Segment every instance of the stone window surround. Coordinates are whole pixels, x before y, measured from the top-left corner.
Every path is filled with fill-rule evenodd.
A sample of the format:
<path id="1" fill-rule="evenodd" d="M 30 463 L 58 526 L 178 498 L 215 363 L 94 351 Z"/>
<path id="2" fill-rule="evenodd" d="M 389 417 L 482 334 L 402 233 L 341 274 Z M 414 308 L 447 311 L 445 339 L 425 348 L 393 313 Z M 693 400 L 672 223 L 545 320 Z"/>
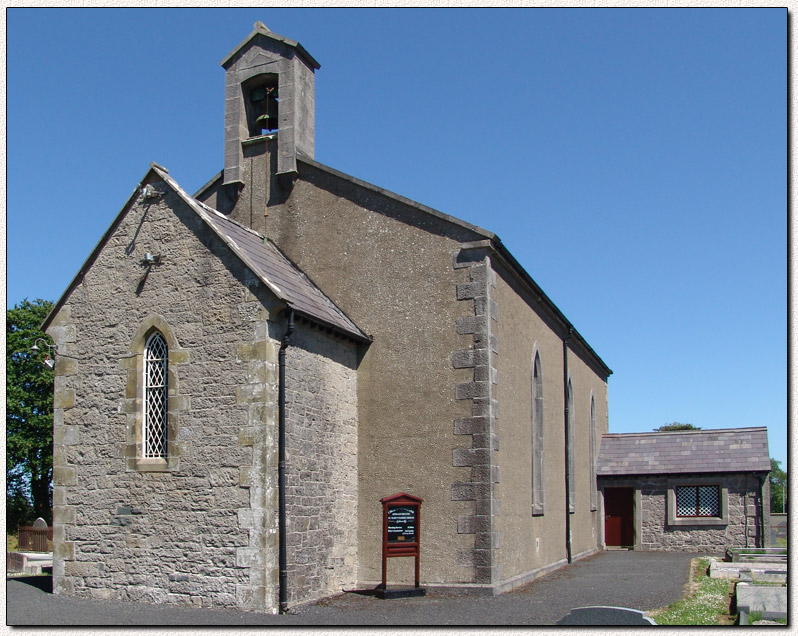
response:
<path id="1" fill-rule="evenodd" d="M 596 471 L 598 447 L 597 438 L 597 426 L 594 394 L 591 388 L 590 401 L 590 429 L 589 433 L 590 437 L 590 507 L 590 511 L 596 511 L 598 507 L 597 502 L 598 497 L 597 492 L 597 482 Z"/>
<path id="2" fill-rule="evenodd" d="M 694 478 L 673 478 L 667 481 L 667 526 L 728 526 L 728 487 L 723 484 L 723 480 L 721 476 L 716 477 Z M 676 513 L 676 489 L 681 486 L 718 486 L 720 491 L 720 515 L 715 517 L 678 517 Z"/>
<path id="3" fill-rule="evenodd" d="M 127 429 L 125 455 L 126 471 L 151 472 L 164 472 L 178 470 L 181 451 L 179 443 L 179 416 L 184 402 L 178 395 L 177 366 L 188 362 L 188 351 L 181 348 L 172 330 L 164 318 L 156 314 L 151 314 L 141 322 L 132 340 L 130 352 L 121 362 L 128 372 L 126 392 L 122 409 L 127 415 Z M 145 458 L 143 448 L 145 348 L 149 339 L 155 331 L 160 332 L 168 346 L 167 369 L 168 401 L 167 414 L 167 457 Z"/>
<path id="4" fill-rule="evenodd" d="M 531 455 L 532 463 L 532 516 L 540 516 L 545 514 L 545 480 L 544 425 L 544 407 L 542 366 L 537 341 L 533 348 L 531 381 L 532 379 L 532 451 Z"/>
<path id="5" fill-rule="evenodd" d="M 567 416 L 568 455 L 566 459 L 568 463 L 568 510 L 569 514 L 574 514 L 576 510 L 576 481 L 575 474 L 576 470 L 575 455 L 575 445 L 576 441 L 575 430 L 574 403 L 574 391 L 572 381 L 569 373 L 566 384 L 566 402 L 568 411 Z"/>

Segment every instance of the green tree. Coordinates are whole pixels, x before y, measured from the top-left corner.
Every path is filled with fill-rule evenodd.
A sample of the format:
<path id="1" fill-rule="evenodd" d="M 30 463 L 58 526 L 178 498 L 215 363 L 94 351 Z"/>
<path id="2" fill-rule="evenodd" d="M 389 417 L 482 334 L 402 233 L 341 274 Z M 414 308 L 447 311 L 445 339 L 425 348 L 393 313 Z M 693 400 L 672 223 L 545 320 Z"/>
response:
<path id="1" fill-rule="evenodd" d="M 771 458 L 771 471 L 769 476 L 770 486 L 771 511 L 779 513 L 786 511 L 787 497 L 788 492 L 787 475 L 786 471 L 782 470 L 779 461 Z"/>
<path id="2" fill-rule="evenodd" d="M 38 337 L 49 343 L 49 338 L 41 331 L 40 326 L 53 306 L 51 302 L 39 299 L 31 302 L 25 299 L 11 310 L 7 310 L 6 338 L 7 366 L 7 399 L 6 404 L 7 446 L 7 529 L 15 531 L 16 525 L 30 523 L 37 517 L 42 517 L 50 524 L 52 519 L 52 434 L 53 372 L 43 364 L 46 348 L 39 342 L 40 352 L 30 350 Z"/>
<path id="3" fill-rule="evenodd" d="M 654 429 L 655 432 L 668 432 L 673 431 L 696 430 L 701 430 L 701 427 L 697 427 L 689 423 L 671 422 L 659 427 Z"/>

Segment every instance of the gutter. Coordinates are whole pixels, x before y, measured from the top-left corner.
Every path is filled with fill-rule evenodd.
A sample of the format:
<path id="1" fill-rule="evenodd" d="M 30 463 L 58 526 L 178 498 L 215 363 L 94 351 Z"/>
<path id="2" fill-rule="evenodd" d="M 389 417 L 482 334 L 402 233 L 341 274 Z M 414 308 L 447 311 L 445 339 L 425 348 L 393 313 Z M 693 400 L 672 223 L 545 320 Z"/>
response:
<path id="1" fill-rule="evenodd" d="M 282 340 L 278 355 L 279 378 L 278 395 L 278 479 L 279 507 L 278 520 L 279 550 L 279 613 L 284 614 L 288 612 L 287 601 L 287 543 L 286 500 L 285 493 L 286 489 L 285 478 L 286 458 L 285 447 L 286 411 L 285 405 L 286 401 L 285 383 L 286 350 L 291 344 L 291 337 L 294 331 L 294 309 L 289 309 L 287 329 Z"/>

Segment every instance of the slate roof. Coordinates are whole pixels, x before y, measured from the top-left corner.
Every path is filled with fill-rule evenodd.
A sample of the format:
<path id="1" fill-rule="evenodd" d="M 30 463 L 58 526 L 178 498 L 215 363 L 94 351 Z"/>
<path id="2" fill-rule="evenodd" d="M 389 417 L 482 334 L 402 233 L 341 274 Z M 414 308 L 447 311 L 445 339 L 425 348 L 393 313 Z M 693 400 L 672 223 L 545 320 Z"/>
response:
<path id="1" fill-rule="evenodd" d="M 361 342 L 370 342 L 370 338 L 294 264 L 264 236 L 239 224 L 185 192 L 162 166 L 152 163 L 148 175 L 153 172 L 176 193 L 269 289 L 277 298 L 298 314 L 319 325 Z M 130 206 L 141 194 L 141 183 L 100 240 L 42 324 L 41 329 L 46 330 L 68 296 L 88 270 L 125 215 Z"/>
<path id="2" fill-rule="evenodd" d="M 187 194 L 169 175 L 167 171 L 154 164 L 152 168 L 211 228 L 262 282 L 283 302 L 298 313 L 314 321 L 362 341 L 369 339 L 312 281 L 264 236 L 230 219 L 221 213 Z"/>
<path id="3" fill-rule="evenodd" d="M 745 428 L 642 433 L 612 434 L 603 435 L 597 465 L 597 476 L 735 472 L 769 472 L 771 467 L 768 447 L 766 426 Z"/>

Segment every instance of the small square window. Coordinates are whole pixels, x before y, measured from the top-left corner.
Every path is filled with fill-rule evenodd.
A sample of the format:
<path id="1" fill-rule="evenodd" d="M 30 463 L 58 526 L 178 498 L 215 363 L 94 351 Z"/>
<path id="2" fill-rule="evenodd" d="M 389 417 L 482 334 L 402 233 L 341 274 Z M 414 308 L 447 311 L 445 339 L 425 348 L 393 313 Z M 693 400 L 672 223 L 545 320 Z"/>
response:
<path id="1" fill-rule="evenodd" d="M 677 517 L 719 517 L 721 513 L 720 508 L 720 488 L 716 485 L 711 485 L 707 486 L 681 486 L 676 488 L 676 499 Z"/>

